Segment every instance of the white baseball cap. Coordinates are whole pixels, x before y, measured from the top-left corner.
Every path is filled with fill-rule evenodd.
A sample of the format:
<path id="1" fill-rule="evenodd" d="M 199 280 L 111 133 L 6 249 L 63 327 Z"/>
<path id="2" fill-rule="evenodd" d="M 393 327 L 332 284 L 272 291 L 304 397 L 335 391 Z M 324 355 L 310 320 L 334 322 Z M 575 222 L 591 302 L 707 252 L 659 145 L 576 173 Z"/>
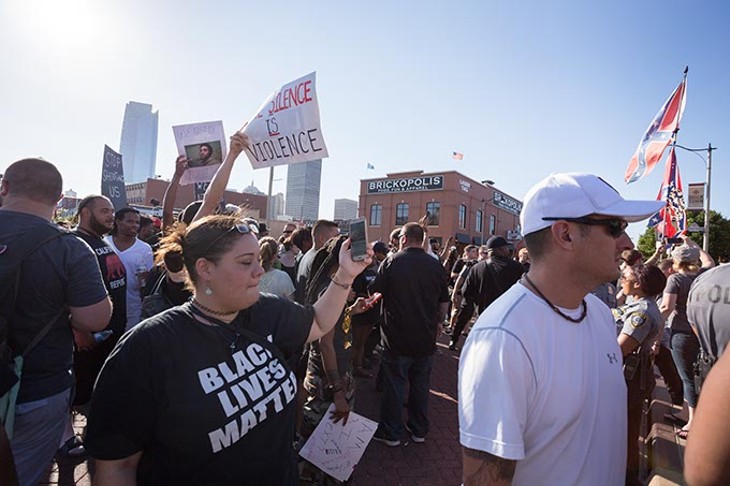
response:
<path id="1" fill-rule="evenodd" d="M 556 218 L 579 218 L 594 214 L 619 217 L 629 222 L 636 222 L 646 219 L 664 207 L 665 201 L 626 200 L 609 184 L 595 175 L 579 173 L 560 173 L 550 175 L 531 188 L 526 195 L 520 217 L 523 236 L 551 226 Z"/>

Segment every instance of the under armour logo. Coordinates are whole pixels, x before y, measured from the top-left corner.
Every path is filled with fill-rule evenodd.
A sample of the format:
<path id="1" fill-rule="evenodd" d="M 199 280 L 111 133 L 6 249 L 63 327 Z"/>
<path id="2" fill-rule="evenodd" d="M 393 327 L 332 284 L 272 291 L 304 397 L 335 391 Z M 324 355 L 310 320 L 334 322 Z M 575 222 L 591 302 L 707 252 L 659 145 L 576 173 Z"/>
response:
<path id="1" fill-rule="evenodd" d="M 618 361 L 618 360 L 615 353 L 607 353 L 607 356 L 609 360 L 610 364 L 612 364 Z"/>

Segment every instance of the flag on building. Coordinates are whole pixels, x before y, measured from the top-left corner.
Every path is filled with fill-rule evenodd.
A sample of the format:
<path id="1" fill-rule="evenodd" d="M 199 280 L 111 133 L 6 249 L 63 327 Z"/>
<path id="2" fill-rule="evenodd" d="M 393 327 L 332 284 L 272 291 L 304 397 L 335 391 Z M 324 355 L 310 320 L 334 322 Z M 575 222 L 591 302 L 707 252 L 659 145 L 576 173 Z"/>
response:
<path id="1" fill-rule="evenodd" d="M 367 169 L 370 170 L 374 170 L 375 168 L 375 166 L 369 163 L 367 163 Z"/>
<path id="2" fill-rule="evenodd" d="M 661 159 L 664 151 L 671 141 L 673 135 L 679 127 L 679 123 L 684 110 L 686 98 L 686 76 L 661 108 L 644 134 L 626 170 L 624 178 L 626 183 L 629 184 L 649 174 Z"/>
<path id="3" fill-rule="evenodd" d="M 463 154 L 459 152 L 454 152 L 456 151 L 452 152 L 452 158 L 456 160 L 463 160 Z"/>
<path id="4" fill-rule="evenodd" d="M 671 238 L 686 232 L 686 215 L 682 184 L 674 147 L 672 147 L 666 162 L 664 177 L 657 199 L 665 201 L 665 207 L 656 213 L 649 219 L 648 226 L 656 229 L 657 233 L 667 238 Z"/>

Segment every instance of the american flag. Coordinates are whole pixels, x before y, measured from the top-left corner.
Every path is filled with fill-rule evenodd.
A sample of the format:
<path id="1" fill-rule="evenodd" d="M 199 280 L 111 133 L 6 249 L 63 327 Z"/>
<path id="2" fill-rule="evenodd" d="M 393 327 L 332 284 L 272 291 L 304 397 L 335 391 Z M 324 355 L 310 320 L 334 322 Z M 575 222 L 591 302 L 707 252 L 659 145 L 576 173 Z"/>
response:
<path id="1" fill-rule="evenodd" d="M 674 148 L 672 147 L 666 162 L 663 182 L 656 200 L 664 200 L 666 205 L 649 219 L 648 227 L 654 227 L 658 233 L 667 238 L 671 238 L 686 232 L 686 215 L 682 184 Z"/>
<path id="2" fill-rule="evenodd" d="M 661 159 L 665 149 L 672 140 L 672 136 L 679 127 L 679 123 L 684 110 L 686 99 L 686 77 L 685 77 L 659 111 L 644 134 L 627 168 L 624 177 L 626 183 L 630 184 L 649 174 Z"/>
<path id="3" fill-rule="evenodd" d="M 463 156 L 464 157 L 462 153 L 454 151 L 453 153 L 452 151 L 452 158 L 456 160 L 463 160 Z"/>

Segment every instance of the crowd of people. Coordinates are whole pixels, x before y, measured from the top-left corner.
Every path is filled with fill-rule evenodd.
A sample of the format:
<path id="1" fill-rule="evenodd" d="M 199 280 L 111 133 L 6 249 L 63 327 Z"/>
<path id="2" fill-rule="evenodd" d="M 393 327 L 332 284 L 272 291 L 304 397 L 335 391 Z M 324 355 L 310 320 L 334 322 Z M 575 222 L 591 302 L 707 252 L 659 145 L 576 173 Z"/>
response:
<path id="1" fill-rule="evenodd" d="M 394 229 L 388 242 L 372 242 L 363 261 L 352 260 L 349 240 L 333 221 L 319 220 L 311 228 L 290 222 L 275 236 L 243 210 L 219 204 L 235 161 L 249 141 L 238 132 L 203 198 L 175 216 L 172 206 L 179 182 L 190 161 L 181 155 L 163 201 L 163 216 L 159 226 L 131 207 L 115 208 L 107 197 L 91 194 L 80 201 L 73 230 L 64 229 L 53 220 L 63 181 L 55 165 L 41 159 L 23 159 L 7 167 L 0 188 L 0 257 L 18 260 L 13 301 L 3 300 L 10 325 L 4 338 L 22 365 L 19 384 L 0 376 L 3 396 L 15 384 L 16 393 L 4 416 L 0 444 L 1 484 L 36 485 L 57 452 L 95 458 L 94 484 L 337 484 L 336 480 L 295 454 L 323 419 L 346 423 L 354 403 L 356 379 L 374 380 L 382 396 L 375 441 L 396 448 L 406 435 L 416 445 L 428 440 L 430 380 L 439 335 L 450 334 L 449 350 L 459 354 L 459 422 L 464 484 L 639 484 L 639 435 L 645 401 L 653 392 L 655 363 L 664 377 L 675 407 L 687 403 L 688 419 L 678 436 L 688 440 L 687 477 L 699 485 L 728 475 L 728 431 L 713 427 L 712 417 L 727 425 L 727 406 L 728 359 L 719 360 L 730 338 L 728 266 L 719 266 L 688 237 L 672 247 L 659 242 L 656 253 L 644 262 L 625 232 L 628 223 L 649 218 L 662 203 L 654 201 L 627 201 L 599 177 L 586 174 L 553 174 L 527 193 L 521 216 L 524 246 L 517 250 L 499 235 L 481 245 L 440 244 L 429 236 L 428 218 Z M 88 426 L 82 438 L 74 434 L 72 410 L 87 417 Z M 713 457 L 708 468 L 702 454 Z"/>

